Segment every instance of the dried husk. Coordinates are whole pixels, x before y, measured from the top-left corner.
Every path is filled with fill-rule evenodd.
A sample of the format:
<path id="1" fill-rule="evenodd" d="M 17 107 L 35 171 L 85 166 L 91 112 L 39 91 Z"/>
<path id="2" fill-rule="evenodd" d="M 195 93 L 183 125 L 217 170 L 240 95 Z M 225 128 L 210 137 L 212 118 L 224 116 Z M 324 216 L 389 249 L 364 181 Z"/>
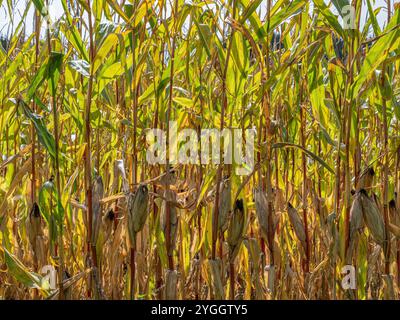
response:
<path id="1" fill-rule="evenodd" d="M 125 224 L 119 223 L 114 233 L 114 235 L 110 244 L 110 256 L 111 258 L 109 262 L 110 267 L 111 279 L 110 287 L 112 295 L 112 300 L 120 299 L 122 294 L 121 289 L 123 285 L 120 280 L 123 276 L 123 269 L 124 260 L 126 253 L 125 246 L 121 245 L 123 243 L 124 235 L 123 235 L 126 230 Z"/>
<path id="2" fill-rule="evenodd" d="M 169 205 L 170 215 L 170 232 L 169 243 L 166 243 L 167 253 L 170 257 L 173 253 L 174 248 L 175 249 L 177 233 L 178 223 L 178 216 L 177 209 L 171 202 L 176 202 L 176 193 L 172 190 L 165 190 L 164 194 L 164 198 L 170 201 Z M 166 233 L 167 231 L 166 219 L 167 211 L 166 213 L 167 205 L 166 200 L 163 200 L 161 210 L 161 214 L 160 221 L 162 229 L 164 233 L 165 241 L 167 241 Z"/>
<path id="3" fill-rule="evenodd" d="M 119 176 L 121 176 L 122 180 L 122 188 L 123 192 L 127 193 L 129 190 L 128 180 L 127 179 L 125 170 L 124 161 L 121 159 L 117 159 L 119 160 L 115 160 L 114 167 L 114 178 L 113 183 L 111 188 L 112 192 L 116 192 L 118 188 Z"/>
<path id="4" fill-rule="evenodd" d="M 231 208 L 231 180 L 229 179 L 224 180 L 226 181 L 221 182 L 220 191 L 219 205 L 218 222 L 218 228 L 221 233 L 225 232 L 228 226 L 228 219 Z"/>
<path id="5" fill-rule="evenodd" d="M 318 213 L 321 227 L 324 228 L 325 224 L 326 224 L 328 215 L 328 211 L 326 206 L 326 202 L 325 198 L 323 198 L 319 197 L 314 187 L 312 187 L 312 183 L 310 189 L 312 197 L 312 201 L 315 211 Z"/>
<path id="6" fill-rule="evenodd" d="M 381 246 L 383 246 L 386 239 L 385 227 L 382 215 L 381 215 L 377 206 L 373 200 L 368 196 L 365 190 L 361 190 L 360 193 L 361 204 L 362 208 L 364 221 L 374 240 Z"/>
<path id="7" fill-rule="evenodd" d="M 29 217 L 29 238 L 32 245 L 32 240 L 36 237 L 42 235 L 43 235 L 42 224 L 42 220 L 39 207 L 36 202 L 35 202 L 30 212 Z"/>
<path id="8" fill-rule="evenodd" d="M 135 249 L 136 243 L 136 234 L 141 231 L 144 225 L 148 215 L 148 199 L 149 201 L 148 189 L 145 184 L 141 184 L 133 195 L 131 192 L 128 196 L 128 232 L 130 240 L 131 247 Z"/>
<path id="9" fill-rule="evenodd" d="M 400 227 L 400 217 L 395 200 L 391 200 L 389 203 L 389 212 L 390 222 L 394 225 L 398 227 Z"/>
<path id="10" fill-rule="evenodd" d="M 109 238 L 112 232 L 115 218 L 115 214 L 112 208 L 103 216 L 102 221 L 102 222 L 104 233 L 104 242 L 106 242 Z"/>
<path id="11" fill-rule="evenodd" d="M 373 244 L 372 253 L 369 255 L 368 260 L 367 283 L 367 287 L 370 291 L 371 297 L 373 299 L 378 299 L 382 283 L 382 275 L 380 271 L 379 260 L 381 253 L 381 247 L 377 245 Z"/>
<path id="12" fill-rule="evenodd" d="M 327 220 L 327 227 L 328 229 L 326 234 L 326 238 L 327 242 L 326 242 L 328 249 L 328 255 L 331 266 L 335 265 L 336 256 L 339 251 L 340 244 L 339 241 L 339 233 L 336 227 L 336 214 L 332 213 L 328 215 Z"/>
<path id="13" fill-rule="evenodd" d="M 160 183 L 163 185 L 174 185 L 177 181 L 177 173 L 174 168 L 170 167 L 169 171 L 165 173 L 165 174 L 160 177 Z"/>
<path id="14" fill-rule="evenodd" d="M 249 253 L 249 263 L 251 266 L 251 278 L 255 288 L 255 295 L 256 299 L 260 300 L 264 298 L 264 291 L 260 276 L 259 275 L 262 264 L 261 263 L 261 249 L 258 242 L 256 238 L 250 238 L 243 241 Z"/>
<path id="15" fill-rule="evenodd" d="M 221 273 L 221 269 L 222 269 L 221 265 L 221 261 L 219 259 L 215 260 L 209 260 L 210 268 L 211 268 L 212 282 L 214 297 L 214 299 L 218 300 L 222 300 L 224 297 L 224 291 Z"/>
<path id="16" fill-rule="evenodd" d="M 166 276 L 165 295 L 165 299 L 168 300 L 176 300 L 177 298 L 177 285 L 178 275 L 176 270 L 167 270 L 166 272 Z"/>
<path id="17" fill-rule="evenodd" d="M 202 264 L 199 257 L 199 254 L 196 254 L 192 261 L 188 276 L 186 277 L 185 284 L 185 290 L 195 292 L 199 292 L 199 283 L 200 282 L 196 281 L 201 273 L 201 264 Z"/>
<path id="18" fill-rule="evenodd" d="M 276 296 L 275 295 L 275 288 L 276 270 L 276 266 L 272 265 L 270 265 L 268 269 L 268 289 L 272 297 Z"/>
<path id="19" fill-rule="evenodd" d="M 350 237 L 352 237 L 355 233 L 360 231 L 363 227 L 363 217 L 362 206 L 360 196 L 361 195 L 357 194 L 354 199 L 350 211 Z"/>
<path id="20" fill-rule="evenodd" d="M 377 207 L 379 212 L 382 213 L 383 213 L 383 207 L 381 202 L 379 198 L 376 194 L 376 193 L 373 192 L 370 197 L 372 201 L 376 204 Z M 369 194 L 366 191 L 363 193 Z"/>
<path id="21" fill-rule="evenodd" d="M 393 281 L 393 277 L 394 276 L 385 274 L 383 275 L 382 275 L 384 282 L 385 286 L 384 293 L 384 299 L 387 300 L 394 300 L 395 298 L 394 288 Z"/>
<path id="22" fill-rule="evenodd" d="M 256 209 L 256 212 L 261 232 L 261 234 L 265 241 L 268 241 L 268 218 L 269 214 L 267 198 L 264 192 L 259 188 L 255 188 L 254 191 L 254 197 Z"/>
<path id="23" fill-rule="evenodd" d="M 357 192 L 363 189 L 366 190 L 370 189 L 373 183 L 373 179 L 375 174 L 374 169 L 371 167 L 365 170 L 359 178 L 357 183 L 356 190 Z"/>
<path id="24" fill-rule="evenodd" d="M 101 204 L 100 202 L 104 195 L 104 189 L 103 182 L 101 176 L 98 176 L 95 180 L 92 189 L 92 210 L 93 214 L 92 225 L 92 243 L 94 246 L 97 242 L 98 237 L 101 223 Z"/>
<path id="25" fill-rule="evenodd" d="M 274 196 L 274 204 L 275 212 L 280 213 L 280 212 L 284 212 L 286 208 L 286 204 L 283 190 L 279 188 L 274 188 L 273 192 Z"/>
<path id="26" fill-rule="evenodd" d="M 282 261 L 281 250 L 279 246 L 279 242 L 275 239 L 274 241 L 273 250 L 274 264 L 278 271 L 279 267 L 280 268 Z"/>
<path id="27" fill-rule="evenodd" d="M 348 242 L 348 246 L 346 254 L 346 262 L 351 265 L 351 262 L 354 250 L 358 242 L 358 234 L 363 228 L 363 214 L 360 196 L 358 192 L 354 198 L 350 212 L 350 224 L 349 229 L 350 229 Z"/>
<path id="28" fill-rule="evenodd" d="M 43 231 L 43 221 L 41 216 L 39 207 L 36 202 L 35 202 L 29 215 L 29 219 L 27 221 L 27 232 L 28 236 L 33 252 L 34 258 L 36 261 L 38 267 L 44 266 L 46 263 L 46 243 Z"/>
<path id="29" fill-rule="evenodd" d="M 295 233 L 298 239 L 301 243 L 304 250 L 306 250 L 306 238 L 305 229 L 302 221 L 297 211 L 291 204 L 292 203 L 288 203 L 288 212 L 289 220 L 293 227 Z"/>
<path id="30" fill-rule="evenodd" d="M 227 241 L 229 245 L 230 249 L 230 258 L 232 262 L 237 254 L 242 238 L 244 227 L 244 208 L 242 199 L 235 200 L 236 201 L 232 216 L 230 222 L 228 230 L 228 236 Z"/>

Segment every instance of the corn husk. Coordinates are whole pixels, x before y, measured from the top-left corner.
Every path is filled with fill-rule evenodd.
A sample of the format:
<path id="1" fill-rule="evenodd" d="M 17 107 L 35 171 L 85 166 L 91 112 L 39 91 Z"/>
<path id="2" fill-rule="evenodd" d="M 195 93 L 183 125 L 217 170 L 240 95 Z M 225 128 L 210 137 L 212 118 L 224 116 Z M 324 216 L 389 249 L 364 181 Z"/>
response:
<path id="1" fill-rule="evenodd" d="M 175 270 L 167 270 L 166 275 L 165 295 L 165 299 L 168 300 L 176 300 L 177 298 L 177 282 L 178 278 L 177 271 Z"/>
<path id="2" fill-rule="evenodd" d="M 359 193 L 354 198 L 350 212 L 350 237 L 352 237 L 356 232 L 360 231 L 363 227 L 363 215 L 361 202 Z"/>
<path id="3" fill-rule="evenodd" d="M 121 159 L 117 159 L 119 160 L 115 160 L 114 167 L 114 178 L 113 183 L 111 189 L 112 193 L 114 193 L 118 190 L 119 178 L 120 176 L 122 180 L 122 188 L 123 192 L 127 193 L 129 190 L 129 186 L 125 170 L 124 161 Z"/>
<path id="4" fill-rule="evenodd" d="M 231 262 L 235 258 L 239 249 L 242 238 L 245 220 L 244 222 L 244 208 L 242 199 L 237 199 L 235 205 L 235 206 L 230 222 L 228 230 L 228 236 L 227 241 L 230 248 L 230 256 Z"/>
<path id="5" fill-rule="evenodd" d="M 346 260 L 347 264 L 351 264 L 351 262 L 354 250 L 357 245 L 358 241 L 358 234 L 363 228 L 363 215 L 361 202 L 359 193 L 357 193 L 354 198 L 350 212 L 350 218 L 348 246 L 346 254 Z"/>
<path id="6" fill-rule="evenodd" d="M 42 220 L 39 207 L 36 202 L 33 205 L 33 206 L 29 215 L 29 237 L 32 242 L 33 238 L 38 236 L 43 235 L 42 226 Z"/>
<path id="7" fill-rule="evenodd" d="M 260 270 L 262 267 L 261 258 L 262 254 L 260 246 L 258 241 L 254 238 L 250 238 L 243 241 L 243 242 L 247 249 L 249 253 L 249 263 L 251 266 L 251 279 L 254 284 L 255 291 L 255 295 L 256 299 L 260 300 L 264 298 L 264 291 L 260 276 L 259 275 Z"/>
<path id="8" fill-rule="evenodd" d="M 268 204 L 268 196 L 259 187 L 254 190 L 254 199 L 256 206 L 256 212 L 261 232 L 261 235 L 267 243 L 270 251 L 273 251 L 273 240 L 279 220 L 279 216 L 275 213 L 274 206 Z M 280 189 L 272 189 L 272 195 L 275 200 L 274 202 L 276 208 L 280 208 L 282 205 L 278 203 L 277 198 L 280 193 Z"/>
<path id="9" fill-rule="evenodd" d="M 170 230 L 169 243 L 166 243 L 167 253 L 170 257 L 173 253 L 174 248 L 175 250 L 176 240 L 177 235 L 178 221 L 177 208 L 169 202 L 170 218 Z M 160 221 L 161 227 L 164 233 L 165 241 L 167 241 L 166 233 L 167 231 L 166 219 L 167 211 L 166 213 L 167 207 L 167 202 L 163 199 L 161 210 L 161 214 Z M 176 202 L 176 193 L 171 190 L 166 190 L 164 193 L 164 198 L 172 202 Z"/>
<path id="10" fill-rule="evenodd" d="M 381 202 L 378 196 L 373 192 L 370 197 L 372 201 L 376 204 L 376 208 L 377 207 L 379 212 L 382 213 L 383 213 L 383 207 Z M 367 194 L 367 193 L 364 189 L 364 193 Z"/>
<path id="11" fill-rule="evenodd" d="M 367 194 L 365 190 L 361 190 L 360 193 L 361 204 L 362 208 L 364 221 L 374 240 L 382 247 L 386 239 L 385 227 L 383 219 L 380 213 L 376 204 Z"/>
<path id="12" fill-rule="evenodd" d="M 141 231 L 144 225 L 148 215 L 148 202 L 149 198 L 147 185 L 141 184 L 137 190 L 133 195 L 131 192 L 128 196 L 128 232 L 132 249 L 136 246 L 136 234 Z"/>
<path id="13" fill-rule="evenodd" d="M 390 222 L 394 225 L 398 227 L 400 227 L 400 217 L 395 200 L 391 200 L 389 203 L 389 212 Z"/>
<path id="14" fill-rule="evenodd" d="M 254 191 L 254 197 L 256 209 L 256 212 L 260 229 L 261 230 L 261 234 L 265 241 L 268 241 L 268 218 L 269 214 L 267 198 L 265 194 L 260 188 L 256 188 Z"/>
<path id="15" fill-rule="evenodd" d="M 214 299 L 217 300 L 222 300 L 224 297 L 224 291 L 222 279 L 221 274 L 221 269 L 222 269 L 221 265 L 221 261 L 218 259 L 216 260 L 209 260 L 209 264 L 211 269 L 213 293 L 214 293 Z"/>
<path id="16" fill-rule="evenodd" d="M 199 256 L 200 255 L 196 254 L 192 261 L 188 276 L 186 277 L 185 284 L 185 289 L 189 291 L 199 292 L 199 284 L 197 280 L 201 273 L 201 266 L 202 262 L 200 261 Z"/>
<path id="17" fill-rule="evenodd" d="M 279 188 L 274 188 L 273 192 L 274 198 L 274 206 L 275 212 L 279 213 L 284 212 L 286 208 L 286 204 L 283 190 Z"/>
<path id="18" fill-rule="evenodd" d="M 323 229 L 325 225 L 326 224 L 328 215 L 328 211 L 326 205 L 326 199 L 324 198 L 319 197 L 314 187 L 311 184 L 310 189 L 312 197 L 312 202 L 315 210 L 319 215 L 320 224 Z"/>
<path id="19" fill-rule="evenodd" d="M 382 283 L 382 275 L 380 271 L 379 260 L 381 253 L 381 248 L 379 245 L 373 244 L 372 251 L 368 257 L 367 283 L 367 287 L 370 291 L 371 297 L 373 299 L 378 299 Z"/>
<path id="20" fill-rule="evenodd" d="M 160 183 L 163 185 L 174 185 L 177 181 L 177 174 L 175 170 L 171 167 L 169 170 L 169 172 L 167 172 L 160 177 Z"/>
<path id="21" fill-rule="evenodd" d="M 395 298 L 394 288 L 393 281 L 393 277 L 394 276 L 385 274 L 383 275 L 382 275 L 384 282 L 385 286 L 384 291 L 384 299 L 387 300 L 394 300 Z"/>
<path id="22" fill-rule="evenodd" d="M 279 244 L 279 243 L 275 238 L 274 241 L 273 250 L 274 264 L 278 271 L 279 267 L 280 268 L 282 261 L 281 250 Z"/>
<path id="23" fill-rule="evenodd" d="M 289 220 L 293 227 L 294 231 L 304 250 L 305 252 L 306 250 L 306 238 L 305 229 L 302 221 L 297 211 L 291 204 L 292 203 L 288 203 L 288 212 Z"/>
<path id="24" fill-rule="evenodd" d="M 371 167 L 365 170 L 359 178 L 357 183 L 356 190 L 357 192 L 363 189 L 366 190 L 370 189 L 373 183 L 373 179 L 375 174 L 374 169 Z"/>
<path id="25" fill-rule="evenodd" d="M 111 209 L 103 216 L 102 221 L 102 222 L 104 233 L 104 242 L 106 242 L 109 238 L 112 232 L 115 216 L 113 209 Z"/>
<path id="26" fill-rule="evenodd" d="M 37 242 L 38 237 L 42 236 L 43 235 L 42 226 L 42 220 L 40 212 L 38 205 L 34 203 L 29 215 L 29 217 L 27 221 L 27 232 L 29 240 L 30 243 L 33 250 L 33 253 L 36 258 L 38 253 Z"/>
<path id="27" fill-rule="evenodd" d="M 270 293 L 273 298 L 275 294 L 275 287 L 276 271 L 276 267 L 273 265 L 269 265 L 268 269 L 267 267 L 268 273 L 268 290 Z"/>
<path id="28" fill-rule="evenodd" d="M 103 182 L 101 176 L 98 176 L 95 180 L 92 189 L 92 210 L 93 214 L 92 225 L 92 244 L 95 245 L 97 241 L 99 233 L 99 231 L 101 223 L 101 205 L 100 200 L 103 198 L 104 194 L 104 189 Z"/>
<path id="29" fill-rule="evenodd" d="M 36 260 L 38 268 L 46 264 L 46 244 L 44 235 L 43 230 L 43 222 L 40 211 L 39 207 L 36 202 L 35 202 L 29 215 L 29 219 L 27 221 L 27 232 L 30 243 L 33 251 L 33 255 Z"/>
<path id="30" fill-rule="evenodd" d="M 231 208 L 231 180 L 229 179 L 224 180 L 226 181 L 221 182 L 220 191 L 219 203 L 218 224 L 218 228 L 221 233 L 225 232 L 228 226 L 228 219 Z"/>

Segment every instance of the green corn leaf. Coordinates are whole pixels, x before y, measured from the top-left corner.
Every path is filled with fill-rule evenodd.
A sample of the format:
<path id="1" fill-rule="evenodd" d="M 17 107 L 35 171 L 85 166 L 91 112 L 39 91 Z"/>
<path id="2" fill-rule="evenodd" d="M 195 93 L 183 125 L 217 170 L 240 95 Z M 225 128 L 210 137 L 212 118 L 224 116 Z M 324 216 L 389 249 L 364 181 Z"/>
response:
<path id="1" fill-rule="evenodd" d="M 43 17 L 47 16 L 48 14 L 48 10 L 43 0 L 32 0 L 36 8 Z"/>
<path id="2" fill-rule="evenodd" d="M 26 286 L 30 288 L 38 289 L 44 296 L 49 296 L 48 286 L 48 282 L 41 276 L 35 273 L 31 272 L 23 265 L 21 261 L 6 249 L 7 248 L 1 247 L 4 252 L 5 261 L 8 269 L 9 274 L 13 276 L 17 281 Z"/>
<path id="3" fill-rule="evenodd" d="M 351 91 L 353 98 L 360 94 L 360 90 L 364 84 L 380 66 L 386 59 L 390 51 L 394 50 L 398 48 L 400 44 L 400 30 L 399 26 L 400 22 L 400 10 L 397 10 L 395 15 L 393 16 L 385 30 L 385 35 L 381 37 L 376 41 L 367 54 L 360 71 L 351 89 Z"/>
<path id="4" fill-rule="evenodd" d="M 63 54 L 56 52 L 51 52 L 49 61 L 47 67 L 47 77 L 49 85 L 49 91 L 53 98 L 55 98 L 59 77 L 60 77 L 61 67 L 63 60 Z"/>
<path id="5" fill-rule="evenodd" d="M 26 117 L 30 119 L 34 125 L 37 134 L 40 142 L 46 149 L 49 153 L 52 158 L 55 159 L 55 141 L 53 136 L 48 130 L 45 124 L 44 118 L 33 112 L 29 107 L 23 100 L 19 100 L 19 105 L 22 109 Z"/>
<path id="6" fill-rule="evenodd" d="M 333 174 L 335 174 L 335 172 L 322 158 L 318 156 L 314 153 L 310 151 L 299 145 L 291 143 L 283 142 L 279 143 L 277 143 L 273 144 L 272 148 L 296 148 L 300 150 L 306 154 L 308 156 L 318 162 L 325 168 L 330 172 Z"/>

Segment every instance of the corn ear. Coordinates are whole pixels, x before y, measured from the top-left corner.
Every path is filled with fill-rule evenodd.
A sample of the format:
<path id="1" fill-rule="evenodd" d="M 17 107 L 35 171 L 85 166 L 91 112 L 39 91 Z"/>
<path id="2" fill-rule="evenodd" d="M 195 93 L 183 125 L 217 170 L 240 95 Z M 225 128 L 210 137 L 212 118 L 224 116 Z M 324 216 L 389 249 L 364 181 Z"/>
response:
<path id="1" fill-rule="evenodd" d="M 261 234 L 265 241 L 268 241 L 268 217 L 270 213 L 269 214 L 267 199 L 265 194 L 260 188 L 256 188 L 254 191 L 254 199 L 256 207 L 256 212 L 260 229 L 261 230 Z"/>
<path id="2" fill-rule="evenodd" d="M 357 183 L 356 190 L 357 192 L 361 190 L 362 189 L 367 190 L 371 188 L 373 183 L 373 179 L 375 175 L 375 172 L 373 168 L 371 167 L 370 167 L 366 169 L 359 178 Z"/>
<path id="3" fill-rule="evenodd" d="M 176 201 L 176 193 L 172 190 L 166 190 L 164 193 L 164 198 L 171 202 L 169 206 L 170 214 L 170 228 L 169 243 L 166 243 L 167 253 L 170 257 L 173 253 L 174 248 L 175 249 L 177 233 L 178 223 L 178 217 L 177 208 L 173 205 L 171 203 Z M 167 204 L 166 200 L 163 200 L 161 210 L 161 221 L 160 221 L 162 229 L 164 233 L 165 240 L 167 241 L 166 233 L 167 231 L 166 219 L 167 211 L 166 213 L 167 208 Z"/>
<path id="4" fill-rule="evenodd" d="M 361 230 L 363 227 L 363 215 L 361 201 L 360 196 L 361 195 L 357 194 L 354 199 L 350 211 L 350 238 L 357 232 Z"/>
<path id="5" fill-rule="evenodd" d="M 102 221 L 102 222 L 104 233 L 104 242 L 106 242 L 109 238 L 112 232 L 114 222 L 115 218 L 115 214 L 112 208 L 103 216 Z"/>
<path id="6" fill-rule="evenodd" d="M 149 200 L 148 189 L 145 184 L 141 184 L 133 195 L 131 192 L 128 196 L 128 232 L 130 240 L 131 247 L 134 248 L 136 244 L 136 234 L 141 231 L 145 223 L 148 213 L 148 198 Z"/>
<path id="7" fill-rule="evenodd" d="M 228 229 L 228 236 L 227 241 L 229 245 L 230 249 L 230 254 L 231 262 L 236 257 L 242 238 L 244 227 L 244 207 L 242 199 L 237 199 L 235 205 Z"/>
<path id="8" fill-rule="evenodd" d="M 210 267 L 211 269 L 212 280 L 212 284 L 214 295 L 215 300 L 219 300 L 223 299 L 224 295 L 224 290 L 222 281 L 221 270 L 221 261 L 218 259 L 214 260 L 209 260 Z"/>
<path id="9" fill-rule="evenodd" d="M 36 202 L 35 202 L 30 212 L 29 217 L 29 231 L 30 240 L 31 240 L 35 237 L 42 235 L 43 235 L 42 226 L 42 220 L 39 207 Z"/>
<path id="10" fill-rule="evenodd" d="M 381 214 L 376 204 L 368 195 L 365 190 L 362 189 L 360 192 L 360 196 L 363 214 L 364 221 L 374 240 L 382 247 L 386 240 L 385 225 Z"/>
<path id="11" fill-rule="evenodd" d="M 297 211 L 291 204 L 292 203 L 288 203 L 288 212 L 289 220 L 299 241 L 300 241 L 302 246 L 305 251 L 306 249 L 306 238 L 305 229 L 302 221 Z"/>
<path id="12" fill-rule="evenodd" d="M 351 265 L 351 262 L 354 250 L 358 242 L 358 232 L 363 229 L 363 215 L 361 202 L 359 193 L 357 193 L 354 198 L 350 212 L 350 224 L 349 229 L 350 229 L 348 241 L 348 245 L 346 255 L 346 263 Z"/>
<path id="13" fill-rule="evenodd" d="M 29 217 L 27 221 L 27 232 L 28 236 L 33 252 L 33 256 L 34 256 L 39 267 L 46 265 L 46 250 L 45 239 L 43 231 L 43 222 L 40 211 L 39 207 L 35 201 L 30 212 Z"/>
<path id="14" fill-rule="evenodd" d="M 395 200 L 391 200 L 389 203 L 389 212 L 390 222 L 396 226 L 400 227 L 400 217 Z"/>

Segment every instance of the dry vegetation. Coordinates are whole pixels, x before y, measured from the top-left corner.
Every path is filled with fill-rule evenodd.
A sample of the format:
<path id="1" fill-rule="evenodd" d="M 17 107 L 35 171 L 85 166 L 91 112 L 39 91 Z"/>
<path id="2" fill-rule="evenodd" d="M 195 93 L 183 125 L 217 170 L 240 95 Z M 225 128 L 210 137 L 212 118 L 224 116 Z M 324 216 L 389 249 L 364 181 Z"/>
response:
<path id="1" fill-rule="evenodd" d="M 355 30 L 343 29 L 332 8 L 340 9 L 349 1 L 297 0 L 251 0 L 190 1 L 61 0 L 65 12 L 46 30 L 47 0 L 34 0 L 27 4 L 20 23 L 7 30 L 0 46 L 0 274 L 0 299 L 365 299 L 400 298 L 400 100 L 399 84 L 400 10 L 388 0 L 386 8 L 376 9 L 373 0 L 351 0 L 356 10 Z M 256 166 L 251 176 L 236 176 L 234 165 L 149 165 L 146 160 L 145 128 L 159 128 L 169 132 L 168 120 L 177 120 L 179 128 L 256 128 Z M 356 266 L 357 290 L 342 290 L 343 265 Z M 54 266 L 60 280 L 53 291 L 40 271 L 47 265 Z M 15 1 L 0 1 L 10 17 Z M 376 17 L 381 10 L 386 19 L 382 29 Z M 33 32 L 26 34 L 25 24 L 33 24 Z M 35 13 L 33 21 L 26 16 L 30 7 Z"/>

